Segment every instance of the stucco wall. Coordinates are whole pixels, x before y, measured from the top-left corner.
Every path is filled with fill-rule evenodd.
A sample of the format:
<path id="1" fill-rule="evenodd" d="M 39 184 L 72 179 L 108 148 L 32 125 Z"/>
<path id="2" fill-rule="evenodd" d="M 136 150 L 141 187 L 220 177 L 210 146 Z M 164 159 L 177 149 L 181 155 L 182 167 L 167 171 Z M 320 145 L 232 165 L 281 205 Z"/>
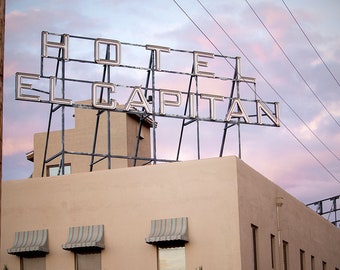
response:
<path id="1" fill-rule="evenodd" d="M 311 256 L 315 256 L 315 270 L 322 269 L 322 261 L 327 262 L 327 269 L 331 269 L 340 268 L 340 230 L 310 209 L 276 185 L 254 170 L 242 161 L 238 160 L 238 168 L 239 208 L 241 229 L 242 265 L 243 270 L 254 270 L 252 257 L 253 257 L 251 224 L 258 226 L 258 269 L 271 269 L 271 247 L 270 236 L 272 233 L 275 237 L 275 269 L 282 269 L 282 240 L 288 242 L 288 261 L 289 269 L 300 269 L 300 249 L 305 251 L 305 269 L 311 269 Z M 282 202 L 282 206 L 277 207 L 277 203 Z"/>
<path id="2" fill-rule="evenodd" d="M 75 174 L 64 176 L 4 182 L 3 189 L 1 263 L 7 265 L 10 270 L 19 269 L 19 258 L 8 254 L 6 250 L 12 246 L 16 231 L 43 229 L 49 229 L 49 253 L 46 258 L 46 270 L 72 270 L 74 266 L 72 252 L 62 250 L 61 245 L 67 241 L 69 226 L 75 226 L 104 224 L 105 248 L 102 253 L 102 269 L 150 269 L 157 270 L 156 248 L 145 243 L 145 237 L 149 235 L 151 219 L 179 217 L 188 217 L 189 242 L 186 246 L 186 257 L 187 269 L 194 269 L 200 265 L 205 269 L 241 269 L 240 254 L 240 240 L 236 166 L 236 157 L 226 157 L 213 159 L 140 167 L 127 168 Z"/>

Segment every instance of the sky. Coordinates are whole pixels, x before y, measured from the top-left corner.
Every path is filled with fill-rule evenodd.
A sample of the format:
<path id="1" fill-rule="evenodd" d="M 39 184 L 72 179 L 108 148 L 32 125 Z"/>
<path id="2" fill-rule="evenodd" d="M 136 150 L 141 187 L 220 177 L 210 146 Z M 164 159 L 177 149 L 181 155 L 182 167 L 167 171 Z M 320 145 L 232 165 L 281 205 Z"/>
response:
<path id="1" fill-rule="evenodd" d="M 41 31 L 95 38 L 103 38 L 141 45 L 152 44 L 180 50 L 206 52 L 241 58 L 242 75 L 256 78 L 256 92 L 263 101 L 279 102 L 281 127 L 271 127 L 252 125 L 241 125 L 241 156 L 243 161 L 304 203 L 312 202 L 340 194 L 340 124 L 340 31 L 338 27 L 340 7 L 340 2 L 336 0 L 317 1 L 313 0 L 292 1 L 252 0 L 245 1 L 203 0 L 154 0 L 136 1 L 101 0 L 95 1 L 81 0 L 66 1 L 38 0 L 24 1 L 6 0 L 6 9 L 3 155 L 3 180 L 26 179 L 32 174 L 33 164 L 26 160 L 26 153 L 33 150 L 33 134 L 47 131 L 49 105 L 15 100 L 15 72 L 40 73 Z M 221 140 L 221 125 L 201 124 L 201 158 L 218 157 Z M 160 155 L 173 157 L 175 139 L 179 133 L 177 124 L 161 119 L 158 126 L 157 141 Z M 161 64 L 180 71 L 190 69 L 193 61 L 189 58 L 172 53 L 165 55 Z M 121 59 L 137 66 L 148 66 L 147 50 L 137 52 L 124 48 Z M 116 82 L 137 86 L 146 82 L 141 74 L 130 70 L 124 70 L 115 75 Z M 184 142 L 180 160 L 197 159 L 194 132 L 189 129 Z M 186 89 L 188 82 L 186 78 L 159 76 L 158 86 L 175 90 Z M 224 155 L 239 155 L 236 129 L 229 129 Z M 80 57 L 93 53 L 93 45 L 80 43 L 70 48 L 70 55 Z M 215 68 L 217 73 L 226 71 L 225 77 L 233 77 L 228 62 L 215 64 L 212 59 L 205 59 L 209 64 L 207 70 Z M 214 81 L 203 80 L 204 93 L 216 94 L 227 89 Z M 73 69 L 70 76 L 88 76 L 95 79 L 98 71 Z M 246 85 L 240 89 L 240 97 L 247 98 L 254 95 Z"/>

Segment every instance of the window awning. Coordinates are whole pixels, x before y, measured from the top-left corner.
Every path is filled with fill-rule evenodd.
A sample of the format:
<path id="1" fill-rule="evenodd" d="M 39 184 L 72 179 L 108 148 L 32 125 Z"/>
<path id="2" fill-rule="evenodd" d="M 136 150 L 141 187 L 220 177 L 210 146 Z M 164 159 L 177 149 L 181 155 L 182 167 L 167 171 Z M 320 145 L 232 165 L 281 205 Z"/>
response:
<path id="1" fill-rule="evenodd" d="M 183 244 L 188 241 L 188 224 L 187 217 L 183 217 L 179 218 L 164 219 L 156 220 L 151 220 L 151 228 L 149 236 L 145 239 L 146 243 L 155 245 L 172 244 Z"/>
<path id="2" fill-rule="evenodd" d="M 14 242 L 13 247 L 7 250 L 9 254 L 21 256 L 42 256 L 49 252 L 48 247 L 48 230 L 46 229 L 44 230 L 24 231 L 15 233 L 15 238 Z"/>
<path id="3" fill-rule="evenodd" d="M 69 235 L 68 239 L 66 243 L 62 245 L 62 249 L 73 251 L 92 251 L 99 250 L 104 248 L 104 225 L 91 225 L 91 226 L 69 227 Z"/>

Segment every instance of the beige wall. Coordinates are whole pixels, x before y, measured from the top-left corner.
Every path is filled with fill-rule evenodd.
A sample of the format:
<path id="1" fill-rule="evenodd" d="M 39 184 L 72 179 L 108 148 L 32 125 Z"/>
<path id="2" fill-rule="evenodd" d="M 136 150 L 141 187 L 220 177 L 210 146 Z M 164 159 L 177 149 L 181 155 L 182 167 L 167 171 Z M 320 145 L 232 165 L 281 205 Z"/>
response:
<path id="1" fill-rule="evenodd" d="M 49 229 L 49 253 L 46 258 L 46 270 L 74 270 L 73 256 L 71 252 L 62 250 L 61 245 L 67 241 L 69 227 L 76 226 L 104 224 L 104 236 L 105 248 L 102 253 L 102 269 L 140 269 L 157 270 L 156 248 L 144 242 L 150 231 L 150 223 L 152 219 L 180 217 L 188 217 L 188 227 L 189 241 L 186 245 L 186 269 L 194 269 L 200 265 L 205 269 L 233 269 L 252 270 L 252 246 L 250 224 L 256 224 L 259 228 L 260 269 L 269 269 L 268 238 L 270 233 L 277 235 L 275 199 L 279 195 L 285 198 L 282 210 L 282 235 L 290 244 L 292 264 L 291 270 L 297 269 L 294 261 L 298 258 L 294 255 L 301 248 L 328 262 L 328 270 L 340 265 L 340 234 L 338 229 L 331 225 L 235 157 L 224 157 L 211 159 L 100 171 L 63 176 L 3 182 L 1 263 L 7 265 L 9 270 L 19 269 L 19 260 L 17 256 L 7 255 L 7 249 L 13 246 L 15 231 Z M 301 210 L 301 218 L 297 219 L 295 214 Z"/>
<path id="2" fill-rule="evenodd" d="M 251 223 L 258 227 L 258 247 L 259 269 L 271 269 L 271 248 L 270 235 L 275 235 L 275 269 L 283 269 L 282 264 L 282 241 L 288 242 L 288 264 L 290 270 L 300 269 L 300 249 L 305 250 L 305 269 L 311 269 L 311 256 L 315 256 L 315 270 L 322 269 L 322 261 L 327 262 L 327 270 L 340 268 L 340 230 L 283 190 L 241 161 L 238 161 L 238 179 L 240 215 L 241 232 L 242 262 L 242 269 L 252 269 L 253 264 L 252 260 L 248 260 L 249 254 L 252 258 L 252 245 L 247 244 L 252 241 Z M 282 202 L 282 207 L 276 204 Z"/>
<path id="3" fill-rule="evenodd" d="M 235 157 L 222 159 L 216 159 L 178 163 L 110 170 L 64 176 L 4 182 L 3 228 L 4 234 L 2 245 L 2 262 L 12 269 L 19 269 L 19 261 L 17 257 L 6 253 L 6 249 L 12 247 L 15 231 L 41 229 L 48 228 L 50 253 L 47 257 L 47 269 L 73 269 L 74 265 L 72 253 L 61 249 L 61 245 L 67 241 L 69 226 L 104 224 L 105 248 L 102 254 L 102 269 L 157 269 L 156 248 L 145 243 L 145 237 L 149 235 L 151 219 L 155 219 L 188 216 L 190 241 L 186 247 L 187 270 L 202 265 L 208 269 L 218 269 L 222 265 L 230 265 L 234 269 L 240 269 L 240 258 L 236 172 Z M 222 175 L 221 170 L 229 172 Z"/>
<path id="4" fill-rule="evenodd" d="M 126 156 L 134 156 L 136 147 L 136 139 L 139 121 L 137 118 L 124 113 L 110 113 L 111 137 L 111 155 Z M 65 150 L 75 152 L 92 153 L 96 121 L 96 110 L 75 109 L 75 128 L 71 129 L 65 130 Z M 40 177 L 42 172 L 43 159 L 44 155 L 46 138 L 46 132 L 34 134 L 34 168 L 33 177 Z M 95 153 L 102 154 L 108 154 L 107 112 L 105 112 L 101 115 L 98 129 L 96 149 Z M 90 170 L 91 157 L 84 155 L 75 155 L 65 154 L 65 164 L 71 163 L 71 169 L 72 173 L 89 172 Z M 49 141 L 47 159 L 60 152 L 62 148 L 61 139 L 61 131 L 51 131 Z M 145 138 L 140 141 L 138 156 L 141 157 L 150 158 L 150 132 L 148 124 L 144 124 L 142 127 Z M 119 168 L 133 166 L 133 160 L 114 158 L 111 161 L 111 168 Z M 107 158 L 94 165 L 93 170 L 102 170 L 108 168 L 108 160 Z M 58 165 L 60 161 L 61 155 L 47 164 L 48 165 Z M 138 161 L 136 165 L 141 165 L 146 161 Z M 101 157 L 95 157 L 95 161 Z M 46 176 L 46 167 L 44 176 Z"/>

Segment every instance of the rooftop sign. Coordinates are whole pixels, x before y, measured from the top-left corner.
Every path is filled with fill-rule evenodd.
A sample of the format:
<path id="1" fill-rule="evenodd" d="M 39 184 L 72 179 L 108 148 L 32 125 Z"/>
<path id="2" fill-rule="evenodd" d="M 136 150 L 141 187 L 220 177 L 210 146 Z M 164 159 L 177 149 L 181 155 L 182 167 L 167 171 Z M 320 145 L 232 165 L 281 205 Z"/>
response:
<path id="1" fill-rule="evenodd" d="M 150 118 L 156 123 L 156 117 L 181 118 L 184 127 L 187 123 L 204 121 L 225 124 L 225 129 L 231 125 L 250 124 L 254 125 L 275 126 L 280 126 L 278 102 L 266 102 L 259 99 L 256 90 L 255 78 L 241 75 L 240 58 L 220 55 L 208 52 L 179 50 L 157 45 L 142 45 L 123 42 L 114 39 L 82 37 L 65 34 L 42 32 L 41 41 L 41 63 L 40 74 L 16 72 L 16 99 L 25 101 L 54 104 L 62 107 L 76 107 L 114 112 L 131 113 Z M 253 97 L 241 98 L 240 84 L 246 87 Z M 87 99 L 91 99 L 91 105 L 80 102 Z"/>
<path id="2" fill-rule="evenodd" d="M 122 86 L 114 82 L 96 81 L 87 81 L 83 79 L 68 78 L 65 73 L 62 77 L 45 73 L 42 66 L 40 74 L 16 72 L 16 99 L 19 100 L 58 104 L 68 106 L 75 105 L 75 100 L 66 97 L 73 94 L 69 91 L 76 92 L 75 87 L 62 89 L 58 97 L 56 88 L 58 80 L 83 83 L 87 84 L 87 89 L 81 90 L 91 92 L 92 105 L 93 109 L 101 109 L 125 112 L 145 113 L 150 115 L 174 117 L 178 116 L 182 118 L 224 122 L 236 122 L 240 120 L 245 124 L 253 124 L 279 126 L 279 111 L 277 102 L 265 102 L 261 100 L 243 100 L 239 97 L 232 97 L 224 95 L 211 94 L 209 89 L 197 89 L 193 92 L 182 90 L 167 89 L 155 87 L 129 86 L 129 96 L 124 99 L 117 94 L 116 86 Z M 168 47 L 153 45 L 144 45 L 128 44 L 115 40 L 98 38 L 93 40 L 93 59 L 89 60 L 83 59 L 70 58 L 70 44 L 73 39 L 82 39 L 82 37 L 71 36 L 66 34 L 60 35 L 62 41 L 58 42 L 49 40 L 49 36 L 57 36 L 43 31 L 42 38 L 41 58 L 53 59 L 67 63 L 73 62 L 113 67 L 116 72 L 118 68 L 144 70 L 156 74 L 174 74 L 191 76 L 197 78 L 202 77 L 214 80 L 228 80 L 240 83 L 255 84 L 255 78 L 245 77 L 240 74 L 240 58 L 235 57 L 236 62 L 235 69 L 236 77 L 219 77 L 213 72 L 208 69 L 217 57 L 227 59 L 227 57 L 207 52 L 194 51 L 192 52 L 180 51 L 192 55 L 192 72 L 184 72 L 162 69 L 162 58 L 164 54 L 171 54 L 174 50 Z M 124 51 L 121 44 L 128 46 L 140 46 L 147 52 L 151 52 L 154 57 L 152 66 L 129 66 L 123 63 Z M 49 80 L 48 89 L 43 90 L 45 97 L 39 94 L 27 94 L 28 90 L 34 89 L 38 80 Z M 200 114 L 200 104 L 197 100 L 206 102 L 205 106 L 209 106 L 209 113 L 205 115 Z M 168 112 L 169 107 L 182 108 L 183 113 L 175 115 Z M 216 107 L 224 108 L 225 114 L 223 118 L 216 118 Z M 252 103 L 257 114 L 249 113 L 245 107 L 244 103 Z M 107 101 L 100 100 L 100 93 L 104 88 L 106 91 Z M 149 96 L 145 96 L 147 89 L 154 92 Z M 185 99 L 188 103 L 187 112 L 184 112 Z M 124 104 L 122 108 L 117 107 L 117 103 Z M 262 122 L 265 116 L 270 122 Z M 111 56 L 106 53 L 100 53 L 110 50 Z M 53 53 L 53 49 L 58 53 L 58 57 Z"/>

